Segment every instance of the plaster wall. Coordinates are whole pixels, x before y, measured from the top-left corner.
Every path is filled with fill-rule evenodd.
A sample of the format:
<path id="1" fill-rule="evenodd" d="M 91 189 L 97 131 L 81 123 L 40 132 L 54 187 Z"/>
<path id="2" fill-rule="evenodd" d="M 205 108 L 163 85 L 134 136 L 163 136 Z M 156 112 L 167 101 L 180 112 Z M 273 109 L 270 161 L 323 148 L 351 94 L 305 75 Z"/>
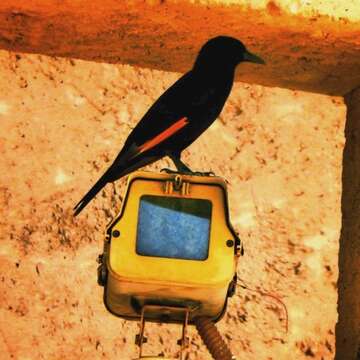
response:
<path id="1" fill-rule="evenodd" d="M 114 158 L 130 131 L 148 107 L 180 74 L 135 68 L 125 65 L 113 65 L 0 51 L 0 227 L 0 352 L 4 359 L 130 359 L 136 356 L 134 337 L 138 329 L 136 324 L 118 319 L 107 313 L 102 303 L 102 289 L 96 283 L 96 256 L 101 252 L 104 228 L 120 207 L 125 180 L 107 186 L 77 219 L 72 217 L 72 207 L 103 172 Z M 335 352 L 335 326 L 337 319 L 337 302 L 338 254 L 341 219 L 340 209 L 343 136 L 346 109 L 342 98 L 288 90 L 236 83 L 223 113 L 210 129 L 184 153 L 184 159 L 193 169 L 210 170 L 228 179 L 232 221 L 245 244 L 245 254 L 237 268 L 241 284 L 229 305 L 227 314 L 218 326 L 235 355 L 240 359 L 333 359 Z M 175 355 L 180 329 L 175 326 L 150 325 L 147 329 L 149 341 L 144 353 Z M 211 359 L 194 330 L 190 329 L 192 351 L 186 359 Z M 172 165 L 167 158 L 146 168 L 155 171 Z"/>

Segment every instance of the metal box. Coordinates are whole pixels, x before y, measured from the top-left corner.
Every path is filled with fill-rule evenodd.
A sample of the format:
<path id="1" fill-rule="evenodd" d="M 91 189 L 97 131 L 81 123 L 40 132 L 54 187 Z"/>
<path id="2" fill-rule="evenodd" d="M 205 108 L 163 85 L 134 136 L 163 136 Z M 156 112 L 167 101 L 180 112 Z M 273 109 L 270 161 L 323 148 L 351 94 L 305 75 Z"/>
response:
<path id="1" fill-rule="evenodd" d="M 206 316 L 217 322 L 226 309 L 227 297 L 232 295 L 235 289 L 237 260 L 242 250 L 240 240 L 230 224 L 226 184 L 221 178 L 213 176 L 197 176 L 143 172 L 136 172 L 129 176 L 126 192 L 120 213 L 108 227 L 104 250 L 104 254 L 100 257 L 99 276 L 99 283 L 105 286 L 104 293 L 104 302 L 108 310 L 115 315 L 128 319 L 138 320 L 144 316 L 146 320 L 184 323 L 184 310 L 189 324 L 195 316 Z"/>

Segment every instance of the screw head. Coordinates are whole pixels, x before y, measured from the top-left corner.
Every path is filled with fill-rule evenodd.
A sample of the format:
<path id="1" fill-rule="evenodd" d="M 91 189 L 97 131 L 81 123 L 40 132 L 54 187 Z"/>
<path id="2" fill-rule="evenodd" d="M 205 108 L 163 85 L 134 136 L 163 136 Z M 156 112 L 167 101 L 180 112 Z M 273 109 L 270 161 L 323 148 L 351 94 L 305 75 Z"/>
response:
<path id="1" fill-rule="evenodd" d="M 233 247 L 234 245 L 234 241 L 230 239 L 226 241 L 226 245 L 229 247 Z"/>
<path id="2" fill-rule="evenodd" d="M 120 236 L 120 232 L 118 230 L 114 230 L 112 233 L 113 237 L 119 237 Z"/>

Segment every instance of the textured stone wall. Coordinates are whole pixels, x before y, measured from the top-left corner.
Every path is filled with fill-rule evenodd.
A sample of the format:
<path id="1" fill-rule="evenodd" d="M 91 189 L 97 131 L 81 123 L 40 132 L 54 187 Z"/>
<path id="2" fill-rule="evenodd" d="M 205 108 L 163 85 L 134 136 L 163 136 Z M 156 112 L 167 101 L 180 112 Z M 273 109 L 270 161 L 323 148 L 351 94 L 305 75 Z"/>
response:
<path id="1" fill-rule="evenodd" d="M 360 241 L 360 199 L 359 195 L 360 187 L 360 145 L 359 141 L 360 137 L 360 90 L 358 89 L 353 91 L 345 97 L 347 108 L 347 118 L 345 131 L 346 141 L 346 145 L 344 151 L 342 185 L 343 183 L 342 202 L 342 226 L 340 242 L 339 261 L 339 278 L 338 282 L 339 292 L 338 311 L 339 315 L 339 319 L 336 330 L 336 338 L 337 354 L 336 359 L 340 360 L 345 359 L 360 359 L 360 353 Z"/>
<path id="2" fill-rule="evenodd" d="M 128 134 L 149 106 L 180 75 L 124 66 L 10 53 L 0 51 L 0 351 L 2 359 L 130 359 L 136 356 L 134 337 L 138 328 L 136 323 L 121 320 L 107 313 L 102 303 L 102 290 L 96 283 L 96 256 L 101 252 L 105 226 L 120 207 L 125 180 L 107 186 L 77 219 L 72 217 L 72 208 L 115 157 Z M 335 326 L 337 319 L 338 244 L 341 221 L 340 207 L 342 155 L 344 140 L 345 107 L 342 98 L 236 83 L 222 115 L 207 132 L 184 153 L 184 159 L 193 169 L 214 171 L 228 180 L 232 222 L 243 238 L 246 253 L 239 263 L 238 273 L 242 285 L 229 303 L 228 312 L 218 326 L 235 355 L 248 360 L 333 359 L 335 351 Z M 174 356 L 177 350 L 176 339 L 180 337 L 180 327 L 152 325 L 147 326 L 149 342 L 145 347 L 145 354 L 162 352 Z M 192 351 L 186 359 L 211 359 L 194 330 L 190 328 Z M 146 168 L 156 171 L 172 165 L 167 158 Z M 285 327 L 288 314 L 288 333 Z"/>

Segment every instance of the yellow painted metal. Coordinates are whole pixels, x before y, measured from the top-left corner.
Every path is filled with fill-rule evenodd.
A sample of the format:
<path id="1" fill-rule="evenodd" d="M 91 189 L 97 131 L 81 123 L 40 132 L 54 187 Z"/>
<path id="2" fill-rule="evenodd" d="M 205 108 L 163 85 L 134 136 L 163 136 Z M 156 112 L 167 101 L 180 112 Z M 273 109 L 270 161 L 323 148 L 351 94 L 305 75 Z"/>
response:
<path id="1" fill-rule="evenodd" d="M 220 316 L 224 308 L 226 300 L 228 287 L 236 271 L 236 262 L 237 258 L 234 253 L 234 246 L 228 246 L 227 241 L 232 240 L 235 245 L 235 235 L 231 227 L 228 217 L 227 195 L 225 182 L 220 177 L 188 176 L 183 175 L 179 178 L 172 174 L 158 174 L 146 172 L 136 172 L 129 177 L 126 195 L 120 214 L 109 227 L 110 239 L 110 249 L 107 255 L 108 276 L 105 295 L 105 302 L 109 310 L 115 314 L 127 318 L 139 318 L 139 311 L 134 310 L 134 299 L 140 307 L 147 303 L 154 303 L 158 301 L 160 305 L 169 305 L 169 303 L 192 308 L 190 318 L 201 315 L 216 318 Z M 203 261 L 145 256 L 136 254 L 136 236 L 139 205 L 141 196 L 146 195 L 182 197 L 193 199 L 206 199 L 212 202 L 211 226 L 208 258 Z M 121 235 L 117 237 L 112 236 L 116 229 Z M 175 316 L 172 321 L 179 322 L 183 321 Z"/>

